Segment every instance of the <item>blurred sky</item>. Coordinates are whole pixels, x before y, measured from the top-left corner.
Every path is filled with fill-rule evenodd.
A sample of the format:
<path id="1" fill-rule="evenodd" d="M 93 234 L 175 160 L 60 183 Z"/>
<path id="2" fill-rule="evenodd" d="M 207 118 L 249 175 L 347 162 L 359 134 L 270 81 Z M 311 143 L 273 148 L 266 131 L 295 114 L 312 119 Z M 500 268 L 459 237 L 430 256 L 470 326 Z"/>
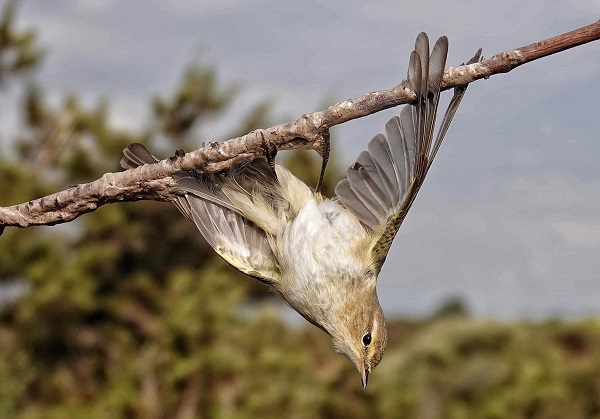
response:
<path id="1" fill-rule="evenodd" d="M 432 170 L 392 248 L 379 280 L 379 295 L 386 314 L 427 314 L 447 296 L 462 295 L 474 313 L 505 318 L 596 314 L 600 313 L 600 104 L 600 41 L 543 59 L 470 86 Z M 600 3 L 596 0 L 565 1 L 507 0 L 502 2 L 376 1 L 345 1 L 140 0 L 24 0 L 19 9 L 19 25 L 37 27 L 48 54 L 37 77 L 54 99 L 71 90 L 80 93 L 89 104 L 103 97 L 111 98 L 113 122 L 122 128 L 139 127 L 149 120 L 148 98 L 172 91 L 186 65 L 195 59 L 215 62 L 223 81 L 241 81 L 245 89 L 229 114 L 232 121 L 261 98 L 273 97 L 279 123 L 322 108 L 324 104 L 358 96 L 369 91 L 393 87 L 405 78 L 409 54 L 419 31 L 427 31 L 433 41 L 442 34 L 450 37 L 449 65 L 460 65 L 481 46 L 485 57 L 590 24 L 600 18 Z M 333 129 L 334 151 L 345 167 L 397 110 L 389 110 Z M 2 106 L 0 137 L 4 142 L 17 128 L 16 106 Z M 227 121 L 212 124 L 203 136 L 220 141 L 228 130 Z"/>

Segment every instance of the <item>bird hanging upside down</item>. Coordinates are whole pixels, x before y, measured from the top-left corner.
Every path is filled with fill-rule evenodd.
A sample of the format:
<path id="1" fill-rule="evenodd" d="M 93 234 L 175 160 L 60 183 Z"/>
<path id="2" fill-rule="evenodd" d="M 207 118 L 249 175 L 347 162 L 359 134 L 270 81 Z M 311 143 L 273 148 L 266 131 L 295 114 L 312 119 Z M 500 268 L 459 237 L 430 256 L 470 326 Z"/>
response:
<path id="1" fill-rule="evenodd" d="M 262 281 L 279 293 L 287 303 L 311 323 L 323 330 L 332 338 L 335 350 L 347 357 L 360 373 L 363 387 L 367 385 L 368 376 L 381 360 L 386 346 L 387 332 L 383 313 L 376 294 L 377 278 L 395 236 L 422 184 L 467 87 L 456 87 L 434 140 L 434 128 L 448 49 L 447 37 L 438 39 L 430 56 L 427 34 L 420 33 L 410 59 L 407 82 L 417 97 L 415 104 L 404 106 L 399 116 L 389 120 L 385 126 L 385 134 L 376 135 L 347 171 L 347 177 L 339 182 L 333 199 L 324 198 L 306 185 L 285 168 L 262 157 L 218 175 L 205 175 L 191 170 L 177 174 L 178 189 L 186 193 L 175 200 L 175 205 L 193 223 L 218 254 L 237 269 Z M 158 161 L 142 144 L 131 144 L 125 151 L 121 164 L 126 170 Z M 469 62 L 479 61 L 479 53 Z"/>

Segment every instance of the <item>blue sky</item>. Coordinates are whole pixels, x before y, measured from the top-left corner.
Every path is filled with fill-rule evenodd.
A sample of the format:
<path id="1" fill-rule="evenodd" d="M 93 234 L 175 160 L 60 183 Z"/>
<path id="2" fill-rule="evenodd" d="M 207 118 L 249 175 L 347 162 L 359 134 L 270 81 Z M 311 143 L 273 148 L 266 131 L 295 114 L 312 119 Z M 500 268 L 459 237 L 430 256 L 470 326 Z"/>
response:
<path id="1" fill-rule="evenodd" d="M 600 41 L 552 56 L 471 85 L 431 171 L 393 246 L 379 281 L 379 295 L 387 314 L 426 314 L 449 295 L 461 295 L 476 314 L 502 317 L 599 314 L 600 310 L 600 134 L 599 104 L 600 86 Z M 485 57 L 590 24 L 600 17 L 600 2 L 589 0 L 575 2 L 559 1 L 450 2 L 356 1 L 291 1 L 112 0 L 24 1 L 19 9 L 20 25 L 37 27 L 48 54 L 37 77 L 55 99 L 70 91 L 80 92 L 89 104 L 106 96 L 112 101 L 111 121 L 121 128 L 135 128 L 149 121 L 148 98 L 171 91 L 185 66 L 195 59 L 208 60 L 218 66 L 223 82 L 240 81 L 245 88 L 224 121 L 214 122 L 201 133 L 203 140 L 223 140 L 230 122 L 261 98 L 272 97 L 280 123 L 334 102 L 398 84 L 404 77 L 416 34 L 426 30 L 432 39 L 445 34 L 451 39 L 448 65 L 457 65 L 471 57 L 480 46 Z M 388 110 L 333 129 L 334 151 L 346 166 L 397 110 Z M 16 107 L 2 106 L 0 141 L 6 141 L 18 128 Z"/>

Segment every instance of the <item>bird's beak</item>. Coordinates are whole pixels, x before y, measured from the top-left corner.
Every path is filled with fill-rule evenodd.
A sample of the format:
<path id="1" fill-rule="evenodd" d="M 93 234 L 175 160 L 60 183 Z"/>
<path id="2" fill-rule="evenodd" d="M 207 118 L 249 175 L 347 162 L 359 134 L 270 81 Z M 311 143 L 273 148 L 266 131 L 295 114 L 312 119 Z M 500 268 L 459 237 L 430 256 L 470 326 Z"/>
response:
<path id="1" fill-rule="evenodd" d="M 361 378 L 363 389 L 366 389 L 368 383 L 368 379 L 369 371 L 367 368 L 363 368 L 361 374 Z"/>

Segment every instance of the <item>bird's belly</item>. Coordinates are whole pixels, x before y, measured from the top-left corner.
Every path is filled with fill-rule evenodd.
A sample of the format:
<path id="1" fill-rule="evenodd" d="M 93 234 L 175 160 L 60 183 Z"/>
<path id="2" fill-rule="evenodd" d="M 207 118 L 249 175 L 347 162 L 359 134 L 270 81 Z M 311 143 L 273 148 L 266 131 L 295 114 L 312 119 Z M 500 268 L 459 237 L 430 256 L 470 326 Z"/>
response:
<path id="1" fill-rule="evenodd" d="M 284 248 L 283 254 L 287 260 L 282 261 L 286 271 L 290 271 L 295 278 L 317 285 L 320 281 L 329 280 L 333 277 L 340 280 L 366 272 L 366 258 L 360 257 L 357 251 L 357 246 L 365 240 L 366 231 L 355 217 L 337 203 L 330 201 L 319 203 L 315 201 L 305 206 L 295 218 L 281 239 L 281 243 Z"/>
<path id="2" fill-rule="evenodd" d="M 345 300 L 347 292 L 353 289 L 351 285 L 359 283 L 364 279 L 369 266 L 367 252 L 360 249 L 360 244 L 366 241 L 366 230 L 354 216 L 335 202 L 326 201 L 321 203 L 311 202 L 302 209 L 282 235 L 278 237 L 279 262 L 282 269 L 282 276 L 276 287 L 286 301 L 297 311 L 314 324 L 321 325 L 325 324 L 331 310 Z"/>

